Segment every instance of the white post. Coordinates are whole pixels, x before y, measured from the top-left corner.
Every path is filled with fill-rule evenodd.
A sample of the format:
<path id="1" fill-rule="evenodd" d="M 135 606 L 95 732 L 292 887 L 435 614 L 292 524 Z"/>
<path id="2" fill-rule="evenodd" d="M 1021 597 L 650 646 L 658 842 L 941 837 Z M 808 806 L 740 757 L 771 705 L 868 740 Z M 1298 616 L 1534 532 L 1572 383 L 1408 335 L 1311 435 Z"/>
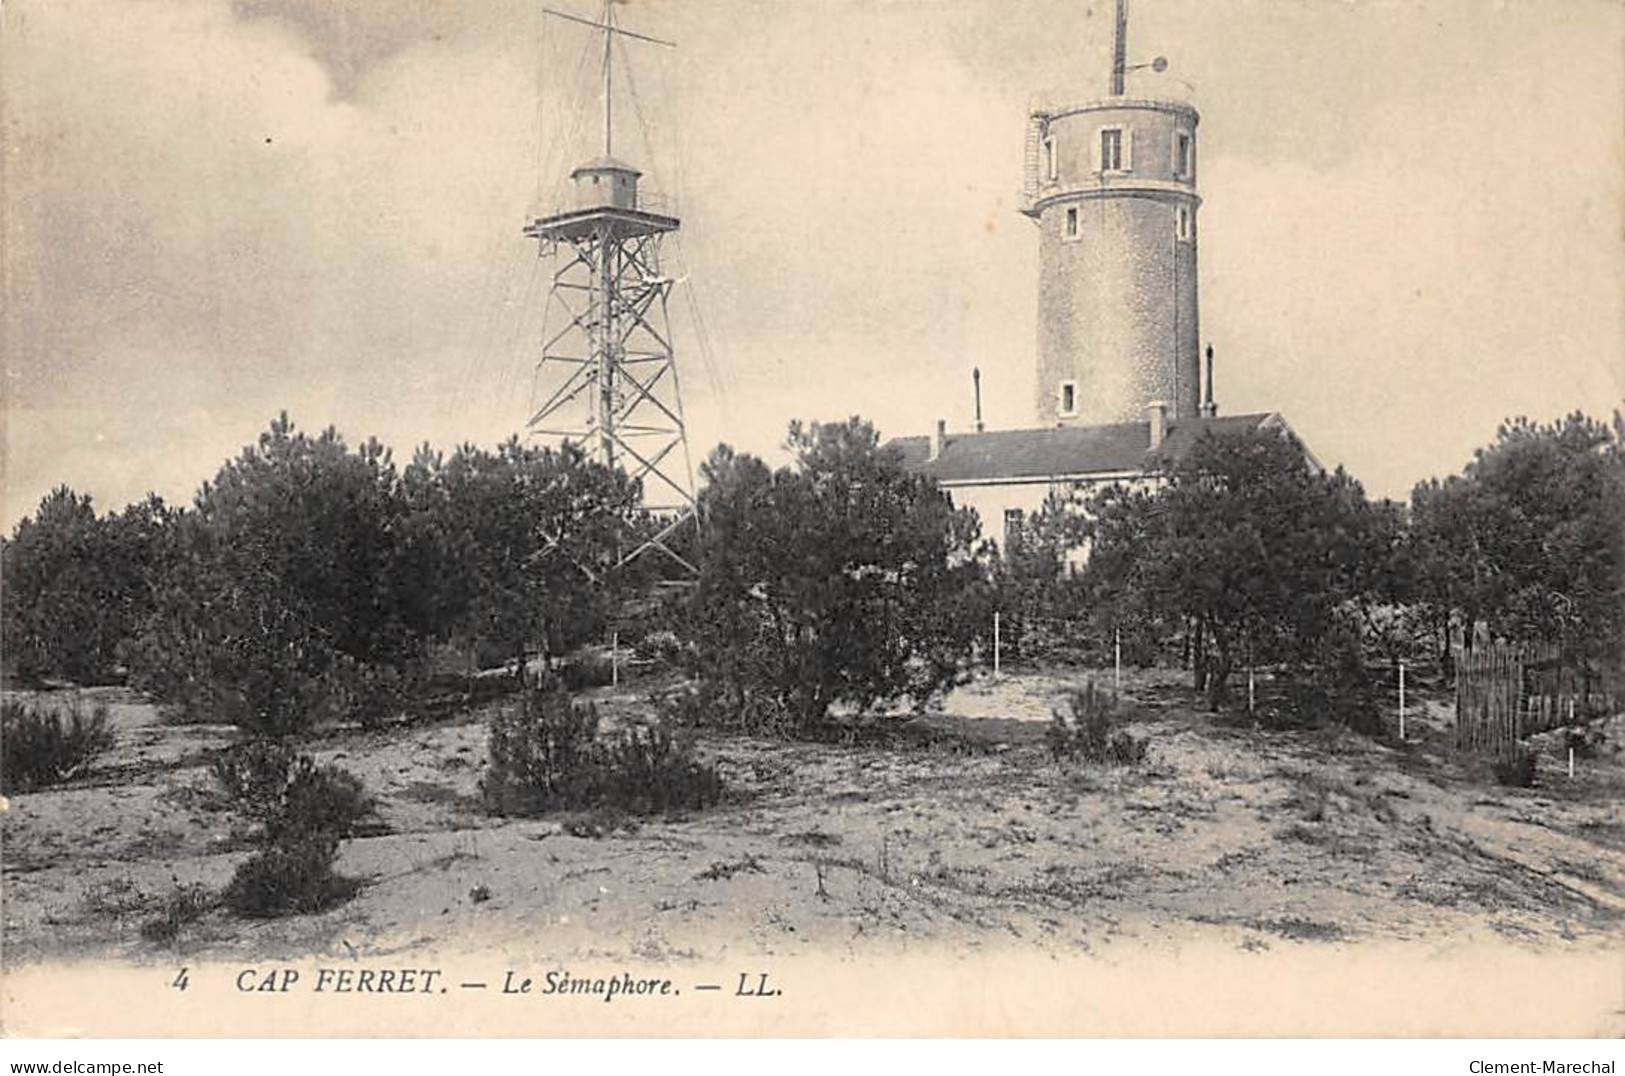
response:
<path id="1" fill-rule="evenodd" d="M 1248 715 L 1253 715 L 1255 711 L 1255 674 L 1253 646 L 1249 629 L 1247 640 L 1248 676 Z"/>
<path id="2" fill-rule="evenodd" d="M 612 632 L 611 658 L 612 674 L 612 686 L 618 686 L 618 630 Z"/>
<path id="3" fill-rule="evenodd" d="M 1405 673 L 1405 662 L 1400 659 L 1398 677 L 1399 705 L 1399 737 L 1403 742 L 1406 737 Z"/>
<path id="4" fill-rule="evenodd" d="M 993 621 L 993 669 L 995 677 L 1000 676 L 1001 656 L 1001 630 L 1000 613 L 995 610 Z"/>
<path id="5" fill-rule="evenodd" d="M 1568 776 L 1571 781 L 1575 776 L 1575 752 L 1572 746 L 1568 750 Z"/>
<path id="6" fill-rule="evenodd" d="M 1121 696 L 1121 652 L 1120 629 L 1114 629 L 1114 691 Z"/>

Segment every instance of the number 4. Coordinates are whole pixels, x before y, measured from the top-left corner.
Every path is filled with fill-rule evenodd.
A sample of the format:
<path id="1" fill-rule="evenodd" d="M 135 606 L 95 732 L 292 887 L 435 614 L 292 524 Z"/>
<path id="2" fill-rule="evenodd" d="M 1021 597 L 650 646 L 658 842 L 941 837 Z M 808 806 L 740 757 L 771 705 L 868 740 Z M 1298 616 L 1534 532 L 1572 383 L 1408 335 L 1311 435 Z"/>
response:
<path id="1" fill-rule="evenodd" d="M 187 967 L 182 967 L 171 984 L 173 988 L 181 991 L 185 991 L 189 984 L 188 982 Z"/>

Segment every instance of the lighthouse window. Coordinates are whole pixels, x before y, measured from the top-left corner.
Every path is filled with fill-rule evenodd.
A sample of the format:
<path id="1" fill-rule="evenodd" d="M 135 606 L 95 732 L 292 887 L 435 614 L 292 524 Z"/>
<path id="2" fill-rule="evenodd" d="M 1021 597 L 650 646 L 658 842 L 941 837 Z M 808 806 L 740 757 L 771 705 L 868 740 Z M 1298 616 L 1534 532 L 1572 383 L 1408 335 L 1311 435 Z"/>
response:
<path id="1" fill-rule="evenodd" d="M 1123 170 L 1123 130 L 1119 128 L 1105 128 L 1100 133 L 1100 170 L 1106 172 Z"/>
<path id="2" fill-rule="evenodd" d="M 1174 133 L 1173 152 L 1173 172 L 1176 178 L 1189 178 L 1191 174 L 1191 137 L 1188 132 L 1178 131 Z"/>
<path id="3" fill-rule="evenodd" d="M 1054 180 L 1058 178 L 1058 161 L 1054 137 L 1050 136 L 1045 138 L 1043 142 L 1044 160 L 1044 174 L 1047 179 Z"/>
<path id="4" fill-rule="evenodd" d="M 1076 415 L 1077 406 L 1076 391 L 1076 383 L 1072 381 L 1062 381 L 1059 387 L 1059 413 L 1064 416 Z"/>
<path id="5" fill-rule="evenodd" d="M 1188 206 L 1180 206 L 1177 211 L 1176 224 L 1177 239 L 1189 241 L 1194 238 L 1193 214 Z"/>
<path id="6" fill-rule="evenodd" d="M 1065 238 L 1077 238 L 1079 234 L 1079 221 L 1078 210 L 1076 206 L 1067 208 L 1065 219 Z"/>

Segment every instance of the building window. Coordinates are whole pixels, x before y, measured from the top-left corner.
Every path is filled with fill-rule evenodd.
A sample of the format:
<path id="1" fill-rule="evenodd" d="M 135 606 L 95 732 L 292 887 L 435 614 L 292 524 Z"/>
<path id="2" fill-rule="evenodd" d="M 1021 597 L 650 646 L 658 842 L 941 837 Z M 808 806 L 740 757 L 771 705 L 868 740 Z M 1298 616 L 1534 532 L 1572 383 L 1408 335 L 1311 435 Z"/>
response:
<path id="1" fill-rule="evenodd" d="M 1058 395 L 1059 413 L 1064 416 L 1076 415 L 1077 409 L 1077 399 L 1076 382 L 1069 380 L 1060 382 Z"/>
<path id="2" fill-rule="evenodd" d="M 1174 133 L 1173 144 L 1172 170 L 1175 178 L 1188 179 L 1192 177 L 1192 140 L 1189 132 L 1181 130 Z"/>
<path id="3" fill-rule="evenodd" d="M 1054 136 L 1048 134 L 1044 139 L 1042 144 L 1044 161 L 1043 170 L 1045 178 L 1051 181 L 1058 180 L 1058 156 Z"/>
<path id="4" fill-rule="evenodd" d="M 1128 171 L 1130 167 L 1130 156 L 1127 131 L 1121 127 L 1107 127 L 1100 131 L 1098 170 L 1103 173 Z"/>
<path id="5" fill-rule="evenodd" d="M 1064 232 L 1065 237 L 1069 239 L 1076 239 L 1079 235 L 1079 212 L 1077 206 L 1071 206 L 1066 209 Z"/>
<path id="6" fill-rule="evenodd" d="M 1176 219 L 1176 237 L 1182 241 L 1190 241 L 1194 239 L 1194 217 L 1190 207 L 1182 205 L 1177 208 Z"/>
<path id="7" fill-rule="evenodd" d="M 1004 547 L 1007 555 L 1014 554 L 1020 551 L 1022 533 L 1024 522 L 1024 511 L 1019 508 L 1009 508 L 1004 511 Z"/>

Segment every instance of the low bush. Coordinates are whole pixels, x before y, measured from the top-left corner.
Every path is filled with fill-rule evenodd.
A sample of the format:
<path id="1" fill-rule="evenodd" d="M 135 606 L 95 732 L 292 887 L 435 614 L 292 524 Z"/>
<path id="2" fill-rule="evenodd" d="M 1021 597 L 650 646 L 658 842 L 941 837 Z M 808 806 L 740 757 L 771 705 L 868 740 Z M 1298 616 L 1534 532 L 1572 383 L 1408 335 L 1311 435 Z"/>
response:
<path id="1" fill-rule="evenodd" d="M 1146 738 L 1136 737 L 1125 731 L 1115 732 L 1108 744 L 1107 753 L 1107 761 L 1113 764 L 1127 766 L 1138 766 L 1147 759 L 1149 744 Z"/>
<path id="2" fill-rule="evenodd" d="M 723 781 L 715 767 L 694 761 L 692 739 L 688 733 L 674 733 L 662 724 L 643 728 L 628 728 L 600 743 L 597 752 L 601 798 L 636 815 L 667 813 L 688 809 L 700 810 L 720 801 Z"/>
<path id="3" fill-rule="evenodd" d="M 206 887 L 200 884 L 182 886 L 177 883 L 176 887 L 164 901 L 159 914 L 143 922 L 140 928 L 141 936 L 150 941 L 166 942 L 174 940 L 185 926 L 201 918 L 216 902 L 215 895 Z"/>
<path id="4" fill-rule="evenodd" d="M 421 665 L 398 668 L 386 665 L 368 665 L 347 657 L 342 657 L 335 661 L 335 671 L 328 679 L 333 696 L 330 706 L 367 729 L 383 728 L 393 718 L 413 710 L 427 682 L 427 658 L 423 659 Z"/>
<path id="5" fill-rule="evenodd" d="M 262 824 L 260 850 L 239 866 L 223 896 L 227 906 L 239 914 L 258 918 L 320 911 L 352 896 L 359 883 L 336 874 L 333 868 L 340 842 L 354 833 L 357 825 L 374 808 L 359 779 L 337 766 L 321 766 L 282 741 L 255 739 L 234 745 L 216 756 L 211 769 L 218 784 L 241 812 Z"/>
<path id="6" fill-rule="evenodd" d="M 1091 679 L 1082 691 L 1073 691 L 1069 697 L 1069 715 L 1057 710 L 1054 714 L 1046 738 L 1053 757 L 1059 762 L 1083 761 L 1089 763 L 1133 766 L 1144 762 L 1148 751 L 1148 742 L 1119 728 L 1118 701 L 1114 693 L 1099 689 Z"/>
<path id="7" fill-rule="evenodd" d="M 1301 725 L 1315 726 L 1330 722 L 1365 736 L 1380 736 L 1385 730 L 1378 699 L 1378 685 L 1366 666 L 1359 634 L 1351 628 L 1334 629 L 1317 649 L 1313 664 L 1294 678 L 1288 692 L 1288 704 Z"/>
<path id="8" fill-rule="evenodd" d="M 571 691 L 579 691 L 589 688 L 609 686 L 615 681 L 615 662 L 610 654 L 593 651 L 583 651 L 565 662 L 560 669 L 560 677 L 565 687 Z"/>
<path id="9" fill-rule="evenodd" d="M 591 755 L 599 724 L 597 709 L 590 704 L 572 702 L 566 692 L 544 688 L 527 692 L 517 709 L 507 708 L 492 717 L 488 744 L 489 768 L 479 784 L 486 808 L 493 814 L 516 816 L 536 815 L 558 806 L 588 803 L 591 798 L 592 770 Z"/>
<path id="10" fill-rule="evenodd" d="M 675 632 L 664 629 L 658 629 L 651 632 L 637 643 L 636 650 L 638 657 L 658 666 L 667 667 L 675 667 L 679 665 L 683 656 L 683 644 Z"/>
<path id="11" fill-rule="evenodd" d="M 1504 786 L 1526 788 L 1531 787 L 1535 784 L 1537 755 L 1524 745 L 1514 745 L 1511 751 L 1497 757 L 1492 764 L 1493 773 L 1498 783 Z"/>
<path id="12" fill-rule="evenodd" d="M 356 722 L 375 729 L 413 706 L 427 676 L 427 647 L 399 643 L 389 662 L 364 659 L 338 650 L 305 608 L 291 599 L 271 580 L 257 577 L 252 580 L 190 581 L 165 591 L 165 604 L 123 648 L 130 667 L 130 684 L 164 705 L 175 723 L 232 724 L 251 737 L 289 737 L 322 727 Z M 225 588 L 227 596 L 203 608 L 192 599 L 197 589 Z"/>
<path id="13" fill-rule="evenodd" d="M 267 836 L 271 841 L 284 844 L 324 836 L 340 839 L 352 837 L 359 821 L 372 812 L 373 806 L 360 780 L 350 773 L 336 766 L 317 767 L 309 757 L 301 757 L 296 763 L 285 790 L 281 811 L 270 819 L 267 826 Z"/>
<path id="14" fill-rule="evenodd" d="M 660 721 L 669 727 L 695 729 L 714 722 L 709 721 L 714 702 L 710 692 L 694 685 L 686 685 L 654 698 Z"/>
<path id="15" fill-rule="evenodd" d="M 638 820 L 620 808 L 610 805 L 599 805 L 585 810 L 566 813 L 560 820 L 561 829 L 569 835 L 585 839 L 600 839 L 618 832 L 635 833 L 639 827 Z"/>
<path id="16" fill-rule="evenodd" d="M 358 778 L 337 766 L 318 766 L 311 757 L 300 755 L 289 745 L 280 741 L 257 739 L 236 744 L 217 755 L 210 767 L 217 782 L 239 811 L 264 825 L 266 840 L 279 842 L 321 832 L 341 839 L 351 835 L 357 823 L 373 809 Z"/>
<path id="17" fill-rule="evenodd" d="M 260 822 L 267 822 L 281 809 L 297 754 L 289 744 L 279 740 L 256 738 L 238 742 L 214 755 L 210 765 L 211 773 L 218 787 L 238 811 Z"/>
<path id="18" fill-rule="evenodd" d="M 358 887 L 357 881 L 337 875 L 334 868 L 339 841 L 330 835 L 308 835 L 290 843 L 271 843 L 239 865 L 223 896 L 227 906 L 239 915 L 258 918 L 319 912 L 349 899 Z"/>
<path id="19" fill-rule="evenodd" d="M 493 719 L 489 742 L 490 764 L 480 786 L 487 811 L 503 816 L 533 816 L 560 809 L 612 808 L 633 815 L 668 813 L 711 806 L 721 798 L 722 780 L 714 767 L 695 761 L 691 734 L 673 731 L 663 723 L 647 728 L 628 728 L 600 738 L 598 713 L 592 705 L 573 701 L 565 690 L 543 689 L 528 693 L 519 707 L 499 714 Z"/>
<path id="20" fill-rule="evenodd" d="M 99 704 L 87 715 L 77 700 L 71 705 L 64 720 L 61 714 L 14 701 L 0 703 L 0 790 L 9 795 L 32 791 L 66 781 L 86 771 L 98 755 L 111 748 L 114 741 L 105 704 Z"/>
<path id="21" fill-rule="evenodd" d="M 111 919 L 116 920 L 147 909 L 153 900 L 128 877 L 114 877 L 86 886 L 81 901 L 81 909 L 86 916 L 104 920 Z"/>
<path id="22" fill-rule="evenodd" d="M 1591 721 L 1583 725 L 1567 727 L 1564 731 L 1564 747 L 1574 752 L 1576 757 L 1582 759 L 1591 759 L 1600 756 L 1607 747 L 1607 721 Z"/>

